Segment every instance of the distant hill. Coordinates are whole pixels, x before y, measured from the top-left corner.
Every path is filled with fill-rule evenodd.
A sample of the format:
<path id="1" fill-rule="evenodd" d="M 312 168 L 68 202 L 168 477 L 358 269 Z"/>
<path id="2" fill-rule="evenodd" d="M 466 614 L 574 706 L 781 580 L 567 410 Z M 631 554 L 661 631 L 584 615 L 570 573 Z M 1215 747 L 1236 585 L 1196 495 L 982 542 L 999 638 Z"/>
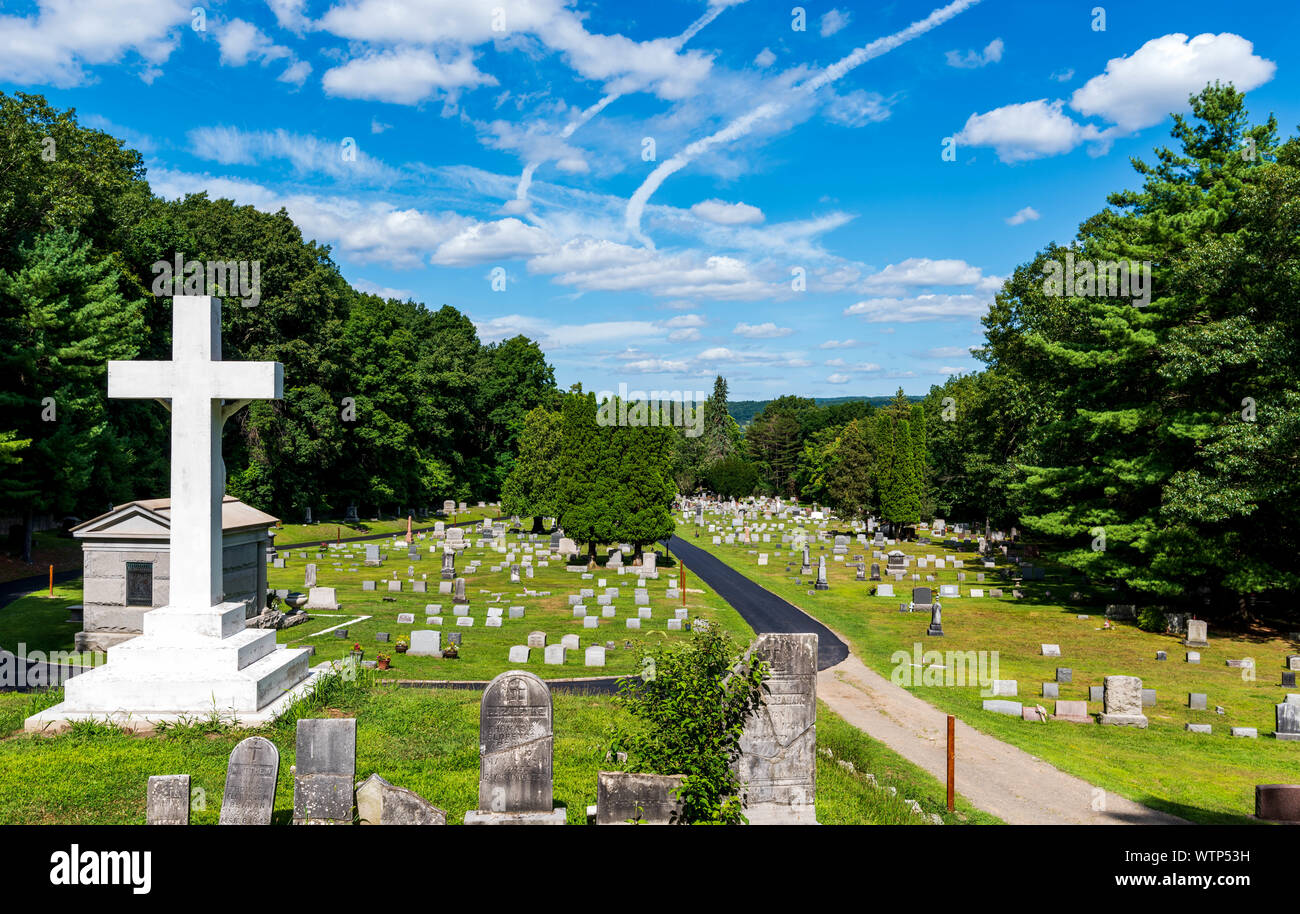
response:
<path id="1" fill-rule="evenodd" d="M 727 405 L 729 413 L 742 428 L 746 427 L 751 421 L 755 415 L 762 411 L 771 400 L 756 401 L 747 400 L 745 401 L 729 401 Z M 877 396 L 871 397 L 845 396 L 830 398 L 812 398 L 818 406 L 832 405 L 860 401 L 866 401 L 876 408 L 892 402 L 893 396 Z M 916 395 L 911 395 L 906 398 L 913 402 L 921 401 L 925 397 Z"/>

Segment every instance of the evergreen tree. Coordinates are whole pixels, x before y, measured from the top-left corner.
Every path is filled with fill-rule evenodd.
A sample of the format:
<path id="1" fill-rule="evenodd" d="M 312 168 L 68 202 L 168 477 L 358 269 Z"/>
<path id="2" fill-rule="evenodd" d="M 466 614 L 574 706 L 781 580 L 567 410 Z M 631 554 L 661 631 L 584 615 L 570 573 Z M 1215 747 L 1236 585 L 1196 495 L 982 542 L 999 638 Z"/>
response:
<path id="1" fill-rule="evenodd" d="M 1159 149 L 1155 166 L 1133 160 L 1145 186 L 1109 196 L 1112 206 L 1084 223 L 1071 249 L 1050 247 L 1017 273 L 986 319 L 991 363 L 1016 376 L 1055 411 L 1055 419 L 1034 427 L 1020 455 L 1025 479 L 1012 490 L 1022 506 L 1024 527 L 1057 545 L 1061 560 L 1104 582 L 1156 599 L 1214 604 L 1216 594 L 1252 595 L 1300 584 L 1293 556 L 1300 545 L 1300 524 L 1288 509 L 1300 487 L 1294 449 L 1282 442 L 1297 428 L 1296 237 L 1278 215 L 1297 206 L 1296 142 L 1277 147 L 1274 120 L 1249 129 L 1242 95 L 1215 84 L 1191 99 L 1194 123 L 1176 115 L 1172 132 L 1181 150 Z M 1101 286 L 1092 263 L 1151 263 L 1150 304 Z M 1054 283 L 1075 264 L 1074 289 Z M 1251 414 L 1247 398 L 1263 407 Z"/>
<path id="2" fill-rule="evenodd" d="M 827 460 L 825 474 L 826 502 L 840 516 L 851 519 L 864 518 L 871 511 L 873 500 L 873 458 L 864 424 L 869 420 L 854 420 L 846 425 L 835 438 Z"/>
<path id="3" fill-rule="evenodd" d="M 589 563 L 595 563 L 598 544 L 610 542 L 614 539 L 611 521 L 614 504 L 613 481 L 616 477 L 610 430 L 598 424 L 595 395 L 576 390 L 564 399 L 561 424 L 562 438 L 558 487 L 560 523 L 566 534 L 587 545 Z"/>
<path id="4" fill-rule="evenodd" d="M 523 430 L 518 440 L 518 455 L 503 488 L 501 499 L 503 511 L 507 513 L 534 517 L 533 533 L 543 532 L 543 517 L 558 517 L 560 512 L 557 497 L 560 474 L 560 460 L 563 443 L 562 430 L 563 414 L 538 406 L 525 415 Z"/>
<path id="5" fill-rule="evenodd" d="M 704 434 L 704 464 L 710 464 L 730 456 L 736 451 L 740 435 L 739 428 L 728 412 L 728 385 L 724 378 L 720 375 L 715 378 L 714 390 L 705 403 Z"/>
<path id="6" fill-rule="evenodd" d="M 77 234 L 56 228 L 36 237 L 31 246 L 20 248 L 18 269 L 0 274 L 0 410 L 15 427 L 9 430 L 17 440 L 31 442 L 21 453 L 21 461 L 6 468 L 4 491 L 25 518 L 23 560 L 29 562 L 33 519 L 35 512 L 65 513 L 75 509 L 82 493 L 97 489 L 99 499 L 122 493 L 125 482 L 104 472 L 107 454 L 117 443 L 108 426 L 105 391 L 108 360 L 134 358 L 143 335 L 142 302 L 122 295 L 120 267 L 111 257 L 97 256 Z"/>

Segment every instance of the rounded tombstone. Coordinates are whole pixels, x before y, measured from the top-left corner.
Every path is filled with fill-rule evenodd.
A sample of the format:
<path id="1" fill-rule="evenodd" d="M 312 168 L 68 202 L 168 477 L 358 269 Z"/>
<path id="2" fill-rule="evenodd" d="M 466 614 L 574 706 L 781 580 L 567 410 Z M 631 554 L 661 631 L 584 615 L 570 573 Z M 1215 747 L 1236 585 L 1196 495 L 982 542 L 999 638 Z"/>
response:
<path id="1" fill-rule="evenodd" d="M 480 765 L 479 810 L 495 812 L 552 812 L 553 729 L 551 695 L 545 682 L 534 674 L 523 670 L 509 670 L 496 676 L 485 689 L 480 707 Z"/>

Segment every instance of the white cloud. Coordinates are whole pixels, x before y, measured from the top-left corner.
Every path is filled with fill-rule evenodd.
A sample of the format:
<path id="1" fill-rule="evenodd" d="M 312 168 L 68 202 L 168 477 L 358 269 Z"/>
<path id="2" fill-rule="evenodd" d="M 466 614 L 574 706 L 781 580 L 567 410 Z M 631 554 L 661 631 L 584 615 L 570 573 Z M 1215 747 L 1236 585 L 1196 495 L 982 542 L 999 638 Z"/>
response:
<path id="1" fill-rule="evenodd" d="M 1001 61 L 1004 46 L 1001 38 L 994 38 L 981 52 L 971 49 L 964 53 L 954 50 L 946 52 L 947 65 L 956 68 L 977 68 Z"/>
<path id="2" fill-rule="evenodd" d="M 989 303 L 988 297 L 964 294 L 924 294 L 908 298 L 875 298 L 858 302 L 846 309 L 845 315 L 861 315 L 869 322 L 894 322 L 905 323 L 939 319 L 953 319 L 963 317 L 976 317 L 984 315 Z"/>
<path id="3" fill-rule="evenodd" d="M 1040 214 L 1032 206 L 1026 206 L 1017 211 L 1015 214 L 1005 219 L 1006 224 L 1014 226 L 1022 224 L 1028 221 L 1035 221 L 1040 218 Z"/>
<path id="4" fill-rule="evenodd" d="M 698 341 L 701 337 L 699 330 L 694 328 L 687 328 L 673 331 L 668 335 L 669 341 L 674 343 Z"/>
<path id="5" fill-rule="evenodd" d="M 414 106 L 440 92 L 452 98 L 459 90 L 497 84 L 495 77 L 481 72 L 475 67 L 472 55 L 465 52 L 444 61 L 431 50 L 404 48 L 399 50 L 367 54 L 325 72 L 322 83 L 327 94 L 338 97 L 373 100 Z"/>
<path id="6" fill-rule="evenodd" d="M 691 213 L 706 221 L 723 225 L 744 225 L 761 223 L 765 216 L 759 208 L 742 202 L 730 203 L 715 199 L 710 199 L 694 204 L 690 209 Z"/>
<path id="7" fill-rule="evenodd" d="M 392 125 L 382 122 L 375 118 L 372 118 L 371 125 L 371 134 L 381 134 L 387 130 L 392 129 Z"/>
<path id="8" fill-rule="evenodd" d="M 268 0 L 268 4 L 273 12 L 280 27 L 300 34 L 310 26 L 310 22 L 305 15 L 303 9 L 307 0 Z"/>
<path id="9" fill-rule="evenodd" d="M 765 47 L 754 59 L 754 63 L 761 68 L 768 68 L 776 59 L 776 55 L 769 49 Z"/>
<path id="10" fill-rule="evenodd" d="M 924 358 L 940 360 L 967 357 L 971 356 L 971 347 L 955 346 L 934 347 L 924 352 Z"/>
<path id="11" fill-rule="evenodd" d="M 410 269 L 425 265 L 428 253 L 473 223 L 471 219 L 449 212 L 437 213 L 399 207 L 368 195 L 364 202 L 341 196 L 277 192 L 252 182 L 235 179 L 192 174 L 151 167 L 148 175 L 154 192 L 167 199 L 176 199 L 187 193 L 207 191 L 212 198 L 229 198 L 240 204 L 252 205 L 265 212 L 274 212 L 282 207 L 286 209 L 305 237 L 333 245 L 336 251 L 359 264 L 382 263 L 397 269 Z"/>
<path id="12" fill-rule="evenodd" d="M 432 258 L 433 263 L 445 266 L 462 266 L 528 257 L 547 252 L 554 248 L 554 240 L 543 230 L 512 217 L 508 217 L 502 220 L 471 225 L 439 246 Z"/>
<path id="13" fill-rule="evenodd" d="M 312 66 L 306 61 L 297 60 L 290 64 L 281 75 L 277 77 L 278 81 L 290 83 L 300 86 L 305 82 L 312 70 Z"/>
<path id="14" fill-rule="evenodd" d="M 788 336 L 794 332 L 793 328 L 779 326 L 773 322 L 766 322 L 754 325 L 743 322 L 739 322 L 732 332 L 740 336 L 753 339 L 768 339 Z"/>
<path id="15" fill-rule="evenodd" d="M 665 327 L 676 328 L 698 328 L 706 325 L 706 321 L 701 315 L 694 313 L 675 316 L 663 322 Z"/>
<path id="16" fill-rule="evenodd" d="M 1115 124 L 1121 131 L 1131 131 L 1158 124 L 1172 111 L 1186 111 L 1188 98 L 1215 80 L 1233 83 L 1236 89 L 1243 92 L 1252 90 L 1272 79 L 1276 70 L 1276 63 L 1253 54 L 1253 44 L 1235 33 L 1202 34 L 1190 39 L 1185 34 L 1175 33 L 1150 40 L 1130 56 L 1110 59 L 1104 73 L 1092 78 L 1071 96 L 1071 108 L 1086 116 L 1097 116 Z"/>
<path id="17" fill-rule="evenodd" d="M 1253 53 L 1253 44 L 1235 33 L 1202 34 L 1190 39 L 1183 33 L 1172 33 L 1147 41 L 1134 54 L 1109 60 L 1103 73 L 1090 79 L 1070 97 L 1070 107 L 1084 117 L 1096 117 L 1112 125 L 1106 128 L 1079 123 L 1063 112 L 1064 100 L 1039 100 L 1003 106 L 981 114 L 972 114 L 956 137 L 958 144 L 993 147 L 1002 161 L 1012 163 L 1069 152 L 1084 142 L 1094 142 L 1093 154 L 1105 152 L 1113 138 L 1161 123 L 1169 113 L 1187 111 L 1189 97 L 1215 81 L 1230 82 L 1240 91 L 1247 92 L 1273 79 L 1277 64 Z M 1063 82 L 1073 77 L 1073 70 L 1054 73 L 1053 78 Z"/>
<path id="18" fill-rule="evenodd" d="M 893 98 L 887 99 L 879 93 L 859 89 L 842 95 L 836 95 L 826 105 L 826 115 L 832 122 L 848 127 L 855 128 L 882 121 L 889 118 L 892 112 Z"/>
<path id="19" fill-rule="evenodd" d="M 413 293 L 410 289 L 386 287 L 362 278 L 351 283 L 352 287 L 360 292 L 377 295 L 386 299 L 395 299 L 403 301 L 415 298 Z"/>
<path id="20" fill-rule="evenodd" d="M 685 361 L 656 358 L 647 358 L 624 363 L 621 368 L 628 372 L 646 374 L 682 373 L 688 372 L 688 366 Z"/>
<path id="21" fill-rule="evenodd" d="M 786 367 L 799 368 L 808 367 L 811 363 L 796 353 L 776 353 L 759 350 L 739 350 L 726 347 L 714 347 L 703 351 L 696 357 L 698 362 L 711 366 L 761 365 L 771 367 Z"/>
<path id="22" fill-rule="evenodd" d="M 343 156 L 344 147 L 337 140 L 324 140 L 311 135 L 295 134 L 282 129 L 271 131 L 245 131 L 235 127 L 218 126 L 194 128 L 187 135 L 191 152 L 198 157 L 226 165 L 261 165 L 273 159 L 287 160 L 298 174 L 322 173 L 338 179 L 357 178 L 384 181 L 396 181 L 398 172 L 355 147 L 348 147 L 355 158 L 345 160 Z"/>
<path id="23" fill-rule="evenodd" d="M 22 85 L 49 84 L 63 89 L 84 84 L 91 78 L 84 67 L 120 63 L 134 52 L 144 63 L 140 74 L 148 83 L 160 73 L 158 67 L 169 58 L 189 24 L 193 4 L 187 0 L 120 0 L 114 3 L 79 3 L 68 0 L 38 0 L 35 14 L 26 16 L 0 16 L 0 81 Z"/>
<path id="24" fill-rule="evenodd" d="M 851 380 L 851 376 L 841 373 L 834 373 L 825 378 L 828 383 L 839 385 L 847 383 Z"/>
<path id="25" fill-rule="evenodd" d="M 953 259 L 909 258 L 897 264 L 890 264 L 884 269 L 867 277 L 861 284 L 864 289 L 875 289 L 901 287 L 966 285 L 978 282 L 982 276 L 981 270 L 963 260 Z"/>
<path id="26" fill-rule="evenodd" d="M 547 350 L 590 345 L 607 345 L 612 343 L 626 345 L 663 337 L 663 330 L 652 323 L 643 321 L 620 321 L 590 322 L 579 324 L 557 324 L 550 320 L 530 315 L 512 314 L 474 323 L 480 337 L 485 341 L 498 341 L 522 334 L 536 340 Z"/>
<path id="27" fill-rule="evenodd" d="M 819 348 L 824 350 L 835 349 L 843 349 L 852 348 L 858 345 L 856 340 L 849 339 L 840 341 L 836 340 L 828 340 L 819 345 Z"/>
<path id="28" fill-rule="evenodd" d="M 1071 80 L 1076 72 L 1071 68 L 1065 68 L 1053 72 L 1050 76 L 1051 79 L 1060 82 L 1067 82 Z"/>
<path id="29" fill-rule="evenodd" d="M 848 25 L 851 19 L 851 14 L 836 8 L 829 11 L 822 16 L 820 22 L 820 31 L 821 37 L 828 37 L 841 30 Z"/>
<path id="30" fill-rule="evenodd" d="M 984 146 L 993 147 L 1003 162 L 1012 163 L 1068 152 L 1084 141 L 1101 139 L 1100 131 L 1094 125 L 1081 125 L 1062 112 L 1064 102 L 1059 99 L 1050 103 L 1044 98 L 1034 101 L 1008 105 L 980 114 L 972 114 L 955 138 L 959 145 Z"/>
<path id="31" fill-rule="evenodd" d="M 244 20 L 236 18 L 218 26 L 216 30 L 220 53 L 220 61 L 223 65 L 241 67 L 253 60 L 259 60 L 264 64 L 273 60 L 289 56 L 289 48 L 277 45 L 264 33 L 254 25 Z"/>
<path id="32" fill-rule="evenodd" d="M 529 260 L 529 272 L 555 274 L 555 281 L 587 291 L 644 291 L 658 296 L 721 299 L 752 299 L 772 296 L 776 287 L 754 275 L 748 264 L 734 257 L 716 255 L 702 259 L 696 252 L 666 253 L 652 248 L 634 247 L 602 239 L 581 238 L 570 240 L 555 250 Z"/>
<path id="33" fill-rule="evenodd" d="M 713 59 L 698 51 L 680 52 L 681 36 L 639 42 L 620 35 L 601 35 L 587 31 L 579 14 L 567 8 L 563 0 L 529 0 L 507 5 L 498 0 L 413 0 L 400 4 L 385 0 L 348 0 L 329 9 L 319 22 L 321 28 L 341 37 L 383 46 L 428 45 L 470 47 L 488 42 L 522 48 L 521 42 L 536 41 L 558 54 L 584 78 L 606 82 L 606 91 L 623 92 L 649 90 L 665 99 L 688 97 L 709 73 Z M 713 8 L 696 22 L 709 22 L 726 4 L 714 4 Z M 392 90 L 399 86 L 400 73 L 388 73 Z M 504 15 L 504 22 L 495 14 L 499 8 Z"/>

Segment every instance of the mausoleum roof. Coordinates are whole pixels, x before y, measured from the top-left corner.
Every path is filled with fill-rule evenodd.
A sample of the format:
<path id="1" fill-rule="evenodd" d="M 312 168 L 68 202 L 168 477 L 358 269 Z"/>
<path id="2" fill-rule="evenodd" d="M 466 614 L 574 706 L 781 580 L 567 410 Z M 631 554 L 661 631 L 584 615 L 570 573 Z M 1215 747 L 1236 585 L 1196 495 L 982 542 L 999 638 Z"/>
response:
<path id="1" fill-rule="evenodd" d="M 153 538 L 170 533 L 170 498 L 164 498 L 135 500 L 115 506 L 111 511 L 73 527 L 71 531 L 78 538 Z M 222 534 L 260 529 L 276 525 L 279 519 L 261 511 L 227 494 L 222 503 Z"/>

